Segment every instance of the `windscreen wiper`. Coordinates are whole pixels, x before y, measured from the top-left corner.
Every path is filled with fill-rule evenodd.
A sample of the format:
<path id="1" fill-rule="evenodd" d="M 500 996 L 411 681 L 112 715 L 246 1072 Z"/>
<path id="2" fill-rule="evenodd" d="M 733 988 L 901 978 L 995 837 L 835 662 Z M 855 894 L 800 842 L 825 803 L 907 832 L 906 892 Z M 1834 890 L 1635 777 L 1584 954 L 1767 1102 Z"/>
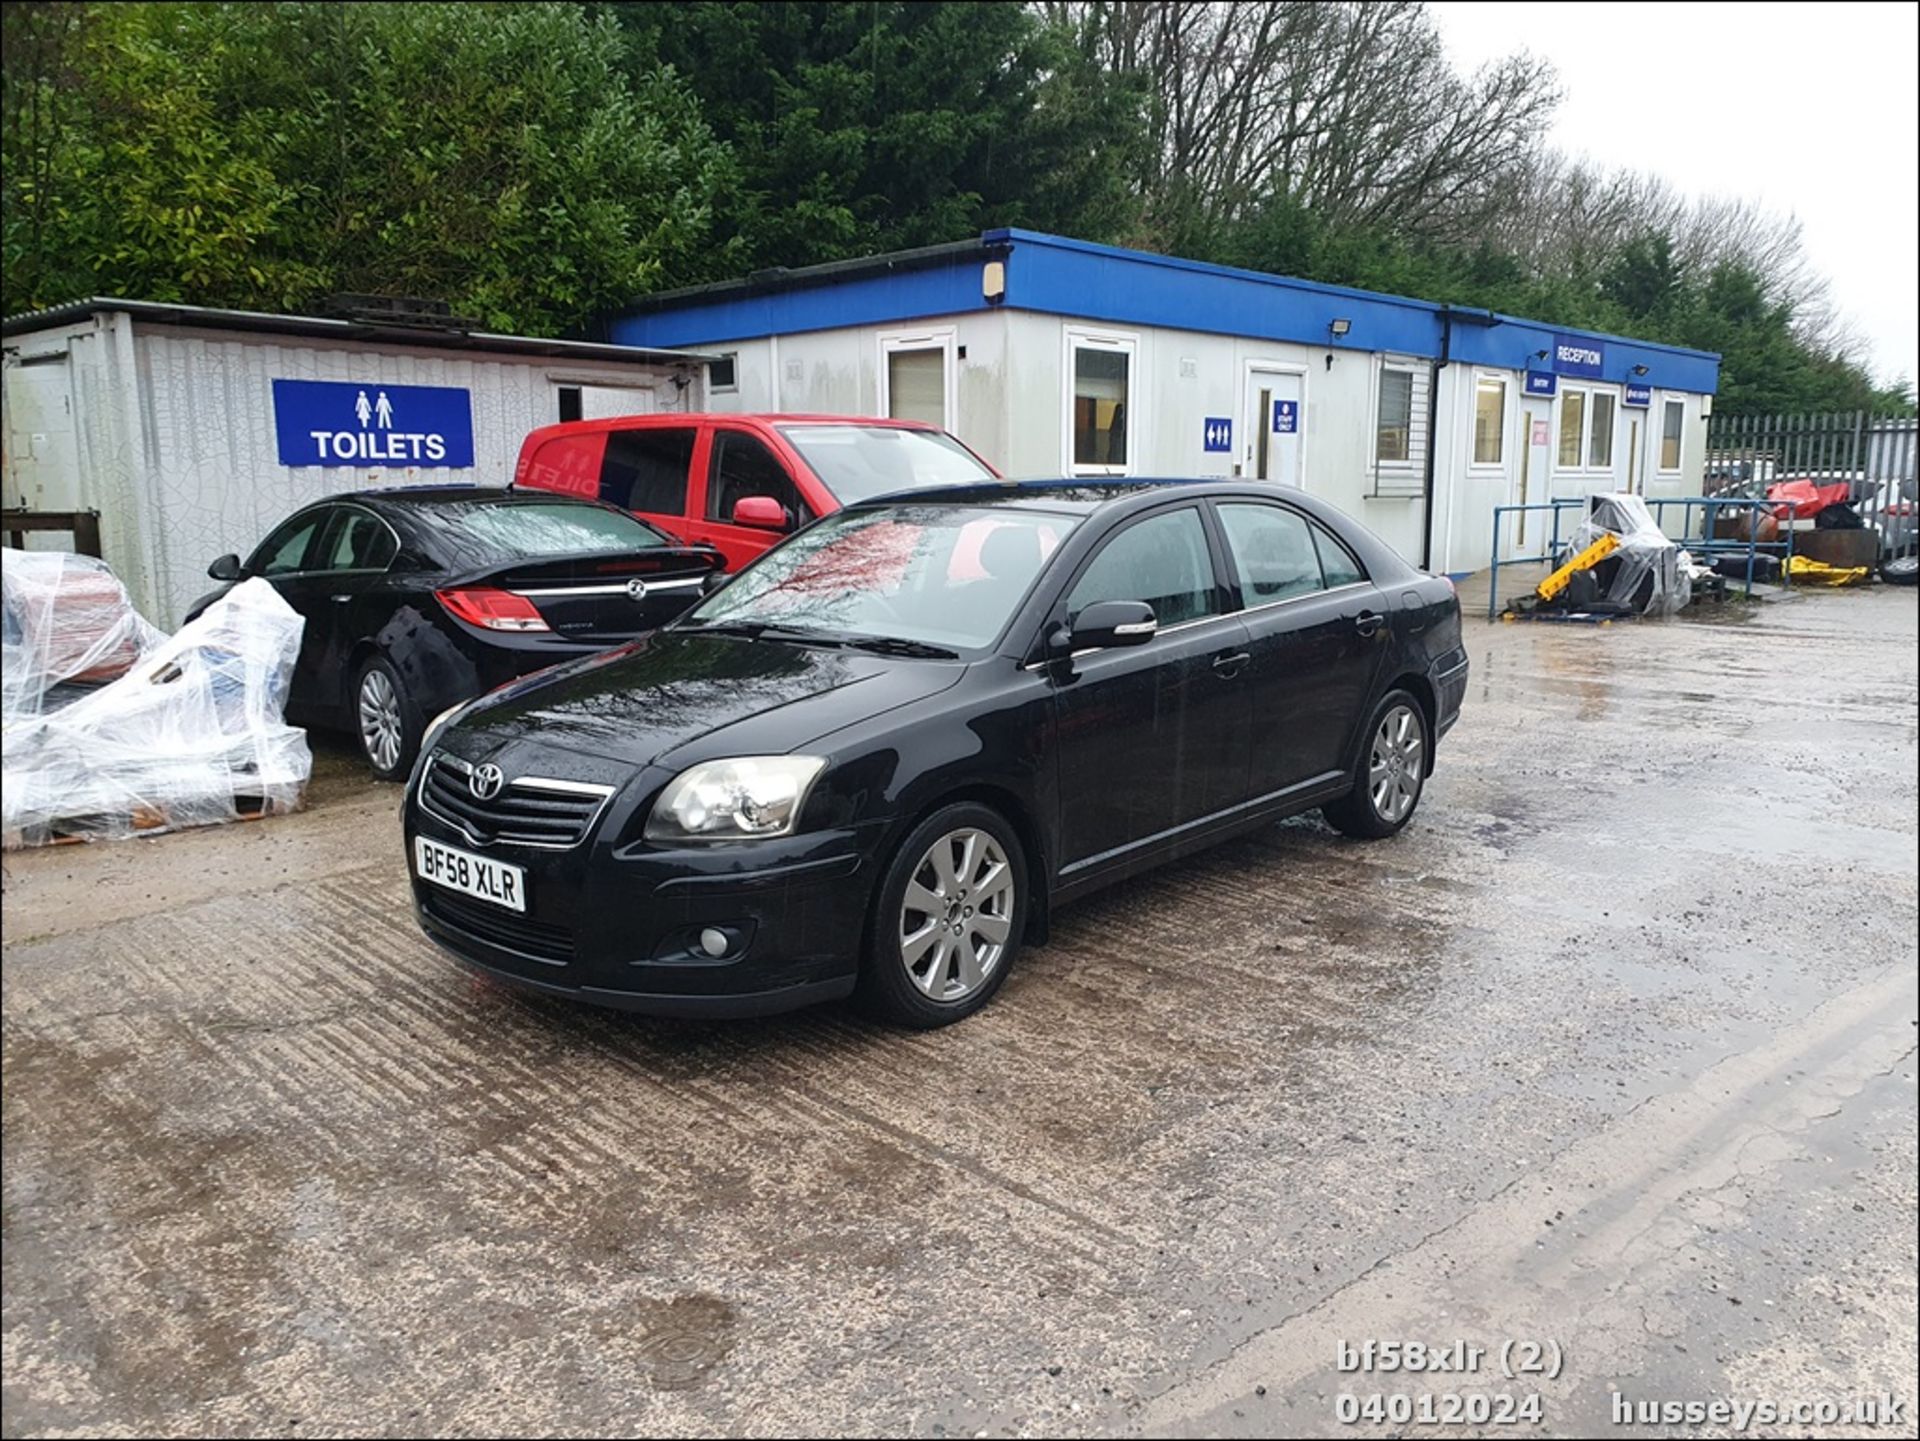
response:
<path id="1" fill-rule="evenodd" d="M 959 653 L 951 648 L 920 641 L 897 637 L 850 637 L 841 642 L 848 647 L 879 654 L 932 659 L 959 659 Z"/>
<path id="2" fill-rule="evenodd" d="M 765 622 L 733 622 L 721 621 L 691 623 L 679 628 L 685 631 L 703 634 L 727 635 L 752 640 L 767 639 L 832 648 L 838 648 L 847 643 L 842 638 L 823 632 L 785 627 Z"/>

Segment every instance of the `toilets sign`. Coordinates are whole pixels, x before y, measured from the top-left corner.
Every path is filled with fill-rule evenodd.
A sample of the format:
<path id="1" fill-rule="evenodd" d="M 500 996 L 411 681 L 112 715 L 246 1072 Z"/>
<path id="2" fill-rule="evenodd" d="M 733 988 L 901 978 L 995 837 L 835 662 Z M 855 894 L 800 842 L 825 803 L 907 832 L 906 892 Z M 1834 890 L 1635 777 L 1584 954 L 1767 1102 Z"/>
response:
<path id="1" fill-rule="evenodd" d="M 471 397 L 465 388 L 326 382 L 274 379 L 272 386 L 279 463 L 297 467 L 472 467 L 474 460 Z"/>

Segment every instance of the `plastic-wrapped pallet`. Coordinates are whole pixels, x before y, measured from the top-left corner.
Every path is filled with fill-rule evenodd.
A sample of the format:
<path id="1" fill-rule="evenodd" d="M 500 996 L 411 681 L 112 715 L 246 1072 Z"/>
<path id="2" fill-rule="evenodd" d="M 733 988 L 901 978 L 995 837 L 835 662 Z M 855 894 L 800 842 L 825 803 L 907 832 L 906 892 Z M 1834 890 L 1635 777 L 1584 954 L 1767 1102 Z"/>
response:
<path id="1" fill-rule="evenodd" d="M 91 557 L 62 552 L 30 552 L 8 548 L 0 551 L 0 581 L 4 602 L 4 629 L 0 639 L 0 715 L 7 722 L 48 709 L 79 687 L 108 682 L 125 674 L 140 657 L 165 641 L 165 634 L 137 614 L 123 585 L 104 562 Z"/>
<path id="2" fill-rule="evenodd" d="M 43 843 L 57 835 L 115 838 L 233 820 L 243 813 L 288 811 L 297 807 L 312 766 L 304 731 L 284 724 L 283 712 L 304 623 L 270 584 L 257 578 L 243 582 L 138 662 L 125 676 L 56 710 L 8 721 L 4 740 L 4 823 L 8 845 Z"/>
<path id="3" fill-rule="evenodd" d="M 1617 493 L 1592 496 L 1588 514 L 1573 531 L 1569 545 L 1574 554 L 1595 542 L 1603 533 L 1615 535 L 1619 545 L 1595 571 L 1607 578 L 1605 599 L 1632 607 L 1637 612 L 1655 615 L 1672 615 L 1685 608 L 1693 598 L 1690 571 L 1681 565 L 1679 546 L 1661 530 L 1642 496 Z"/>

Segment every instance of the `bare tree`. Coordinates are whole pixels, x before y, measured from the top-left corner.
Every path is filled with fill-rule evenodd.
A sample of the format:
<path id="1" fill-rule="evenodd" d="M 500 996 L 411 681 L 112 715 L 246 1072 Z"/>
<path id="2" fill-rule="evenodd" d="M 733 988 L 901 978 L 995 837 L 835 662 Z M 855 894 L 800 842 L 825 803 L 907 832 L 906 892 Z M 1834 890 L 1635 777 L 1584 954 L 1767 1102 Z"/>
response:
<path id="1" fill-rule="evenodd" d="M 1463 78 L 1450 66 L 1425 6 L 1410 0 L 1339 4 L 1291 0 L 1182 4 L 1166 0 L 1051 0 L 1041 7 L 1103 68 L 1144 79 L 1151 99 L 1147 166 L 1137 178 L 1150 228 L 1164 229 L 1196 215 L 1228 223 L 1277 198 L 1304 205 L 1335 222 L 1384 225 L 1412 235 L 1454 238 L 1474 232 L 1560 98 L 1550 67 L 1519 54 Z"/>

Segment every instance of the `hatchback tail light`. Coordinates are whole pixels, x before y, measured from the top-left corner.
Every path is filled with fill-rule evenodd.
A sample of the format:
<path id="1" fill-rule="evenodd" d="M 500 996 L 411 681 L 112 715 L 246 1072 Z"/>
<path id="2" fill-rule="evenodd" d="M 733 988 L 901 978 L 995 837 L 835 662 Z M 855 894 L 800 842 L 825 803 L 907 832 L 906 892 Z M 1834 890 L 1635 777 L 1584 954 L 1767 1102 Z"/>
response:
<path id="1" fill-rule="evenodd" d="M 523 595 L 492 587 L 471 587 L 436 591 L 436 597 L 453 616 L 472 625 L 494 631 L 521 632 L 543 632 L 551 629 L 533 603 Z"/>

